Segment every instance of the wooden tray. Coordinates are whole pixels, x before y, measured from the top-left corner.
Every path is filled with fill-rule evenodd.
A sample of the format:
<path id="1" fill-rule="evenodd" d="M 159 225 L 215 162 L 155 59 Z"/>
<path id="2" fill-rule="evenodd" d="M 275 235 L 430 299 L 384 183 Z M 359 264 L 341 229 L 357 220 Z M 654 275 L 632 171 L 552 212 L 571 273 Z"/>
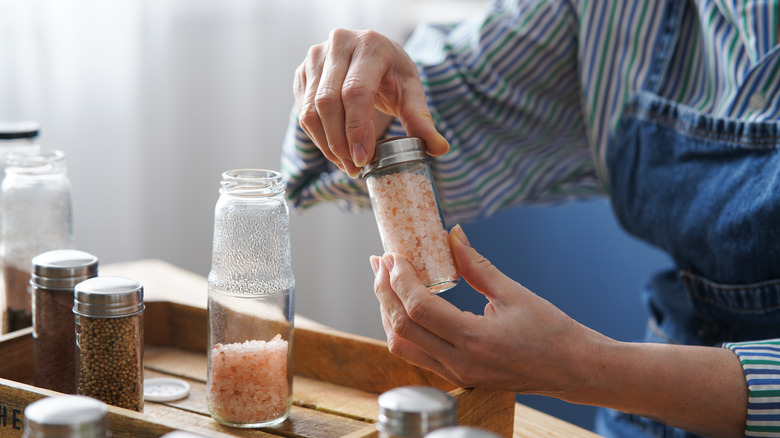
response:
<path id="1" fill-rule="evenodd" d="M 100 267 L 101 275 L 116 275 L 130 277 L 143 283 L 147 308 L 145 312 L 145 373 L 147 377 L 168 375 L 186 379 L 192 387 L 187 399 L 169 403 L 145 402 L 143 414 L 109 406 L 109 424 L 114 437 L 158 437 L 173 430 L 185 430 L 209 437 L 344 437 L 355 438 L 376 436 L 377 395 L 394 387 L 413 384 L 434 386 L 449 392 L 457 399 L 459 423 L 491 429 L 505 437 L 528 438 L 593 438 L 597 435 L 549 415 L 517 403 L 513 393 L 455 388 L 436 375 L 408 364 L 389 353 L 385 342 L 333 330 L 296 314 L 294 341 L 294 359 L 295 373 L 293 387 L 294 405 L 289 419 L 275 428 L 252 430 L 225 427 L 212 420 L 207 412 L 205 400 L 207 326 L 206 301 L 207 283 L 206 278 L 158 260 L 142 260 Z M 0 337 L 0 437 L 22 437 L 24 407 L 33 401 L 58 393 L 33 386 L 33 358 L 31 328 Z"/>
<path id="2" fill-rule="evenodd" d="M 143 414 L 111 407 L 109 419 L 113 437 L 156 437 L 173 430 L 185 430 L 209 436 L 269 437 L 374 437 L 378 394 L 401 385 L 422 385 L 438 387 L 448 392 L 457 399 L 459 424 L 468 424 L 492 430 L 506 437 L 512 437 L 514 410 L 514 394 L 505 392 L 459 389 L 434 374 L 408 364 L 391 355 L 383 342 L 323 328 L 316 329 L 296 328 L 294 336 L 294 405 L 288 420 L 275 427 L 255 430 L 228 428 L 213 421 L 207 412 L 205 387 L 206 373 L 207 314 L 205 309 L 167 302 L 147 302 L 145 314 L 145 377 L 174 376 L 187 380 L 191 386 L 190 396 L 182 400 L 168 403 L 145 402 Z M 0 362 L 0 425 L 3 436 L 22 437 L 23 408 L 32 401 L 57 393 L 28 385 L 33 381 L 31 328 L 0 338 L 0 350 L 4 359 Z"/>

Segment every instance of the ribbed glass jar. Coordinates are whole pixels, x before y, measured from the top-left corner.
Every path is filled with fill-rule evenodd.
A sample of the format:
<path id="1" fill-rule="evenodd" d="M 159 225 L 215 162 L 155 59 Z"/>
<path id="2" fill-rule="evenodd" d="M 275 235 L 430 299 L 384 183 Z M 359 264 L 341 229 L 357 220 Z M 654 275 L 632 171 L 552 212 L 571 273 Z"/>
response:
<path id="1" fill-rule="evenodd" d="M 212 417 L 223 424 L 235 427 L 265 427 L 280 423 L 288 417 L 292 402 L 292 352 L 294 309 L 294 279 L 291 262 L 288 207 L 284 198 L 284 185 L 280 174 L 274 171 L 254 169 L 224 171 L 215 213 L 211 269 L 208 277 L 209 293 L 208 297 L 209 335 L 207 391 L 208 408 Z"/>

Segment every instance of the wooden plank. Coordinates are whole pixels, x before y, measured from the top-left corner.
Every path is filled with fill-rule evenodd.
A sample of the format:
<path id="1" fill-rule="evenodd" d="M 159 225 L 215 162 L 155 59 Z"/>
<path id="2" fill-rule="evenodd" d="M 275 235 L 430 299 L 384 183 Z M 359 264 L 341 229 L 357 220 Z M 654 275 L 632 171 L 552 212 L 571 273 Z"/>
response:
<path id="1" fill-rule="evenodd" d="M 489 430 L 504 437 L 512 437 L 515 411 L 515 394 L 511 392 L 482 389 L 465 389 L 459 388 L 449 393 L 457 399 L 457 424 L 468 425 Z"/>
<path id="2" fill-rule="evenodd" d="M 301 436 L 315 438 L 339 437 L 365 428 L 367 423 L 360 419 L 350 418 L 351 414 L 343 415 L 337 410 L 326 410 L 314 408 L 296 401 L 292 409 L 288 420 L 274 427 L 259 429 L 264 434 L 297 437 Z M 233 436 L 258 436 L 256 430 L 233 428 L 226 428 L 210 418 L 206 398 L 206 383 L 198 380 L 188 380 L 190 387 L 190 394 L 185 399 L 162 403 L 147 402 L 143 413 L 158 418 L 166 417 L 161 422 L 170 425 L 177 425 L 194 427 L 202 433 L 227 430 Z M 299 392 L 307 387 L 316 388 L 317 395 L 324 398 L 330 390 L 332 395 L 338 393 L 339 389 L 333 385 L 320 386 L 313 382 L 307 382 L 311 385 L 303 385 Z M 167 374 L 148 370 L 144 377 L 154 377 L 167 376 Z"/>
<path id="3" fill-rule="evenodd" d="M 33 358 L 33 348 L 32 327 L 17 331 L 0 336 L 0 346 L 2 346 L 2 359 L 0 359 L 0 377 L 13 380 L 19 382 L 32 383 L 34 379 Z"/>
<path id="4" fill-rule="evenodd" d="M 317 331 L 296 327 L 294 343 L 294 366 L 295 374 L 336 384 L 342 386 L 379 394 L 401 385 L 417 385 L 432 386 L 447 391 L 452 390 L 456 387 L 434 373 L 417 367 L 391 354 L 388 350 L 386 342 L 327 329 L 321 329 Z"/>

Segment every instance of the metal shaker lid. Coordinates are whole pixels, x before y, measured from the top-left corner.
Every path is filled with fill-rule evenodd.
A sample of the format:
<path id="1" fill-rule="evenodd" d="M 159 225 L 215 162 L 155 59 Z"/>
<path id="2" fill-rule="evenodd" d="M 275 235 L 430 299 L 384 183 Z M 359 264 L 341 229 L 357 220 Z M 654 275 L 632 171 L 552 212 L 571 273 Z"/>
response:
<path id="1" fill-rule="evenodd" d="M 30 282 L 33 286 L 49 289 L 65 289 L 72 290 L 75 285 L 86 279 L 97 276 L 98 258 L 90 253 L 77 250 L 65 249 L 50 251 L 40 254 L 32 259 L 33 269 Z"/>
<path id="2" fill-rule="evenodd" d="M 422 436 L 431 431 L 456 424 L 456 403 L 454 398 L 443 391 L 435 388 L 422 386 L 405 386 L 386 391 L 378 397 L 379 411 L 377 427 L 380 431 L 393 435 L 412 436 Z"/>
<path id="3" fill-rule="evenodd" d="M 389 166 L 406 162 L 421 161 L 427 160 L 428 156 L 425 150 L 425 145 L 421 138 L 413 137 L 393 137 L 377 142 L 373 160 L 362 167 L 362 176 L 365 177 L 373 171 Z"/>
<path id="4" fill-rule="evenodd" d="M 105 403 L 89 397 L 69 395 L 49 397 L 37 401 L 27 406 L 24 412 L 24 438 L 70 438 L 75 436 L 89 438 L 103 438 L 107 436 L 108 429 L 106 421 L 107 407 Z"/>
<path id="5" fill-rule="evenodd" d="M 77 284 L 74 289 L 74 303 L 73 312 L 79 315 L 91 317 L 108 318 L 122 317 L 137 314 L 143 311 L 145 307 L 143 301 L 143 286 L 136 281 L 121 277 L 95 277 Z"/>
<path id="6" fill-rule="evenodd" d="M 436 430 L 426 435 L 425 438 L 500 438 L 500 436 L 492 432 L 479 428 L 467 426 L 451 426 Z"/>

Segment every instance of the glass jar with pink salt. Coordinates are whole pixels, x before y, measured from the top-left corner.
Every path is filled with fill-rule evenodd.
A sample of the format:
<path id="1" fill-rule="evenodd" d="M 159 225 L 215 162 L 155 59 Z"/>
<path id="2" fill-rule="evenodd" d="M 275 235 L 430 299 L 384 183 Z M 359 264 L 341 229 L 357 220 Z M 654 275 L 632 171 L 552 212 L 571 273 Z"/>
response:
<path id="1" fill-rule="evenodd" d="M 209 332 L 207 399 L 210 415 L 219 422 L 228 426 L 250 428 L 271 426 L 282 422 L 288 417 L 292 403 L 292 361 L 294 282 L 292 270 L 289 231 L 289 211 L 284 196 L 284 185 L 280 173 L 268 170 L 244 169 L 227 171 L 222 174 L 220 194 L 215 211 L 211 269 L 208 276 L 209 294 L 208 302 Z"/>
<path id="2" fill-rule="evenodd" d="M 378 142 L 372 161 L 363 167 L 362 173 L 367 185 L 384 250 L 404 256 L 415 268 L 419 277 L 432 293 L 438 293 L 456 286 L 459 277 L 452 254 L 447 232 L 444 227 L 436 191 L 423 141 L 414 137 L 395 137 Z"/>

